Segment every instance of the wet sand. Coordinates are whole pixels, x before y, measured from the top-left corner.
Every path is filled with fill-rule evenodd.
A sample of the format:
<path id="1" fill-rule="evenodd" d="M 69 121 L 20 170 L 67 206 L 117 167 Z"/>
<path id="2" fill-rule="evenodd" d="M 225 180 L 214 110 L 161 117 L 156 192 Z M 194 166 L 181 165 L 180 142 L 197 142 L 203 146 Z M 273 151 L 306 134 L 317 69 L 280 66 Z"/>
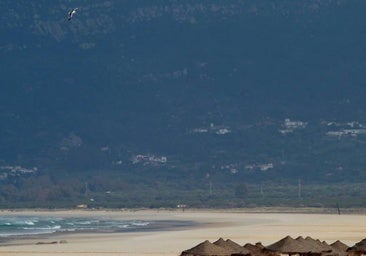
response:
<path id="1" fill-rule="evenodd" d="M 57 234 L 45 237 L 35 237 L 28 239 L 14 240 L 8 241 L 0 246 L 0 255 L 32 256 L 37 255 L 69 255 L 73 256 L 88 255 L 126 255 L 153 256 L 158 255 L 175 256 L 205 240 L 214 241 L 221 237 L 232 240 L 240 244 L 262 242 L 265 246 L 273 243 L 287 235 L 294 237 L 300 236 L 309 236 L 330 243 L 340 240 L 350 246 L 366 237 L 366 214 L 351 214 L 339 215 L 335 214 L 290 212 L 284 213 L 275 213 L 240 210 L 188 210 L 184 212 L 176 210 L 163 210 L 157 211 L 150 210 L 128 211 L 20 211 L 15 214 L 69 217 L 96 217 L 101 216 L 111 218 L 142 220 L 155 220 L 186 221 L 195 223 L 195 225 L 144 232 L 106 233 L 69 233 Z M 7 211 L 2 211 L 0 214 L 12 214 Z"/>

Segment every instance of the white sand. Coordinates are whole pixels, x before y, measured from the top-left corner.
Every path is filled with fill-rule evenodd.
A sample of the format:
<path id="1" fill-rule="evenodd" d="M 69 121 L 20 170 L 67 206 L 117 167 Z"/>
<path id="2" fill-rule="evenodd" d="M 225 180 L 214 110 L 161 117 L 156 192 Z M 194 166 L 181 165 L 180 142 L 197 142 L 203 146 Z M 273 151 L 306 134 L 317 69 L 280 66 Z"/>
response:
<path id="1" fill-rule="evenodd" d="M 69 255 L 73 256 L 88 255 L 126 255 L 153 256 L 158 255 L 175 256 L 205 240 L 213 242 L 219 238 L 230 239 L 242 245 L 248 242 L 253 243 L 261 241 L 265 246 L 275 242 L 287 235 L 294 237 L 301 236 L 309 236 L 331 243 L 339 239 L 350 246 L 366 237 L 366 215 L 346 215 L 283 213 L 251 213 L 236 211 L 195 211 L 191 210 L 183 212 L 179 211 L 153 211 L 146 210 L 142 211 L 74 211 L 34 212 L 26 211 L 15 214 L 55 216 L 101 216 L 113 218 L 151 220 L 175 220 L 194 221 L 201 224 L 196 226 L 182 229 L 150 232 L 119 233 L 107 234 L 66 234 L 55 236 L 45 239 L 38 239 L 22 241 L 15 241 L 9 245 L 0 247 L 0 255 L 32 256 L 37 255 Z M 66 240 L 66 244 L 50 244 L 36 245 L 37 242 L 46 242 Z M 9 212 L 1 212 L 0 214 L 9 214 Z"/>

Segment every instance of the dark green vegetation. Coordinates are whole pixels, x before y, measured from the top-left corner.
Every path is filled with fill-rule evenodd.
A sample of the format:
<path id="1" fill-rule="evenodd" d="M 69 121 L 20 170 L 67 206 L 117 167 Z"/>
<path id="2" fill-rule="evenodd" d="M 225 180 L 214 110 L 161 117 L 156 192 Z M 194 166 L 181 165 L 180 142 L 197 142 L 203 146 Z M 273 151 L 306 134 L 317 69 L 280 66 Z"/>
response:
<path id="1" fill-rule="evenodd" d="M 328 206 L 353 207 L 366 205 L 366 190 L 363 183 L 366 176 L 366 65 L 366 2 L 359 0 L 297 0 L 210 1 L 90 0 L 70 1 L 55 1 L 1 0 L 0 5 L 3 14 L 0 18 L 0 207 L 71 207 L 84 202 L 94 207 L 174 207 L 181 203 L 196 207 L 287 206 Z M 67 13 L 73 7 L 80 7 L 72 21 L 67 22 Z"/>

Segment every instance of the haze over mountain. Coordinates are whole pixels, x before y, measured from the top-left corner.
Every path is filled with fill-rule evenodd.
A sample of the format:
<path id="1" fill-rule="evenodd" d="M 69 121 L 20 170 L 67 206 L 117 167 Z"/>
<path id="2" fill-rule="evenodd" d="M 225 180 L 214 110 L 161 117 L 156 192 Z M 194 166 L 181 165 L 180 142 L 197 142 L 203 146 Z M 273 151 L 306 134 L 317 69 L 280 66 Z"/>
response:
<path id="1" fill-rule="evenodd" d="M 47 187 L 46 191 L 36 191 L 37 200 L 46 201 L 53 197 L 60 200 L 79 190 L 80 196 L 113 190 L 122 192 L 132 184 L 144 184 L 154 191 L 164 184 L 175 189 L 190 190 L 198 184 L 215 184 L 216 189 L 232 187 L 240 194 L 240 184 L 259 184 L 278 180 L 296 184 L 301 180 L 311 184 L 356 183 L 366 176 L 365 164 L 366 112 L 365 91 L 366 72 L 366 2 L 355 0 L 277 0 L 227 1 L 185 0 L 137 1 L 109 0 L 50 1 L 2 0 L 0 6 L 3 14 L 0 18 L 0 83 L 2 91 L 0 95 L 0 132 L 1 196 L 3 204 L 27 198 L 31 184 Z M 68 12 L 75 7 L 79 8 L 71 21 L 67 20 Z M 73 188 L 64 188 L 71 181 L 64 177 L 77 177 Z M 168 198 L 165 194 L 154 197 L 162 204 Z M 62 191 L 52 191 L 52 185 Z M 21 195 L 13 199 L 12 193 Z"/>

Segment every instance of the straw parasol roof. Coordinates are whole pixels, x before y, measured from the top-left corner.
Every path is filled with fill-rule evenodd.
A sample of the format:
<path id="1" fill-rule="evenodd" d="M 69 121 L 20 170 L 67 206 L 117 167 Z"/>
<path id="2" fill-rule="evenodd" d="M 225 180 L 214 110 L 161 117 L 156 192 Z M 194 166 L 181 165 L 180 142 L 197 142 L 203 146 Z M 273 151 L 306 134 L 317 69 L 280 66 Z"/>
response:
<path id="1" fill-rule="evenodd" d="M 261 242 L 258 242 L 254 245 L 250 243 L 247 243 L 243 246 L 246 248 L 251 251 L 255 251 L 264 249 L 265 248 L 262 244 Z"/>
<path id="2" fill-rule="evenodd" d="M 297 238 L 297 240 L 300 239 L 303 244 L 309 252 L 316 253 L 329 252 L 333 249 L 330 246 L 325 243 L 324 245 L 320 240 L 316 240 L 308 236 L 305 239 L 301 238 L 301 239 Z"/>
<path id="3" fill-rule="evenodd" d="M 214 244 L 224 248 L 225 249 L 229 251 L 233 254 L 239 254 L 243 255 L 250 254 L 250 251 L 247 249 L 241 246 L 233 241 L 229 239 L 225 240 L 221 238 L 219 239 L 212 244 Z"/>
<path id="4" fill-rule="evenodd" d="M 338 240 L 337 241 L 331 244 L 332 251 L 328 253 L 329 256 L 346 256 L 350 254 L 346 252 L 349 247 L 345 244 L 343 243 Z M 327 256 L 327 254 L 325 254 L 322 256 Z"/>
<path id="5" fill-rule="evenodd" d="M 295 239 L 300 242 L 305 242 L 305 239 L 301 236 L 300 236 Z"/>
<path id="6" fill-rule="evenodd" d="M 333 249 L 326 241 L 322 241 L 322 243 L 319 239 L 315 240 L 319 243 L 321 243 L 323 250 L 327 251 L 331 251 Z"/>
<path id="7" fill-rule="evenodd" d="M 218 246 L 228 249 L 229 249 L 229 246 L 223 238 L 220 238 L 216 241 L 212 243 Z M 231 247 L 230 249 L 232 249 Z"/>
<path id="8" fill-rule="evenodd" d="M 186 250 L 181 253 L 181 256 L 229 256 L 231 255 L 230 251 L 227 250 L 222 247 L 219 246 L 209 242 L 207 239 L 206 241 L 205 241 L 190 249 Z"/>
<path id="9" fill-rule="evenodd" d="M 321 241 L 322 245 L 326 246 L 330 246 L 327 242 L 323 241 L 322 243 Z M 320 240 L 318 239 L 315 240 L 320 242 Z"/>
<path id="10" fill-rule="evenodd" d="M 304 253 L 310 252 L 309 251 L 304 244 L 296 240 L 289 236 L 286 236 L 286 237 L 282 239 L 277 242 L 266 247 L 266 251 L 267 250 L 274 252 L 277 252 L 289 254 Z"/>
<path id="11" fill-rule="evenodd" d="M 338 240 L 337 241 L 329 245 L 334 249 L 332 250 L 334 250 L 342 252 L 346 252 L 349 247 L 350 246 L 348 246 L 342 242 Z"/>
<path id="12" fill-rule="evenodd" d="M 296 238 L 296 241 L 299 241 L 302 245 L 303 246 L 309 247 L 308 242 L 309 241 L 304 240 L 306 239 L 301 236 L 300 236 Z"/>
<path id="13" fill-rule="evenodd" d="M 366 238 L 357 243 L 353 246 L 347 249 L 347 252 L 353 252 L 366 253 Z"/>
<path id="14" fill-rule="evenodd" d="M 245 248 L 237 243 L 229 239 L 227 239 L 226 242 L 229 246 L 233 248 L 237 248 L 237 249 L 241 251 L 239 252 L 246 252 L 250 253 L 250 251 Z"/>
<path id="15" fill-rule="evenodd" d="M 243 246 L 244 248 L 248 249 L 251 254 L 252 255 L 256 256 L 257 255 L 263 255 L 264 253 L 263 254 L 263 250 L 265 247 L 259 242 L 258 241 L 255 245 L 248 243 Z"/>

